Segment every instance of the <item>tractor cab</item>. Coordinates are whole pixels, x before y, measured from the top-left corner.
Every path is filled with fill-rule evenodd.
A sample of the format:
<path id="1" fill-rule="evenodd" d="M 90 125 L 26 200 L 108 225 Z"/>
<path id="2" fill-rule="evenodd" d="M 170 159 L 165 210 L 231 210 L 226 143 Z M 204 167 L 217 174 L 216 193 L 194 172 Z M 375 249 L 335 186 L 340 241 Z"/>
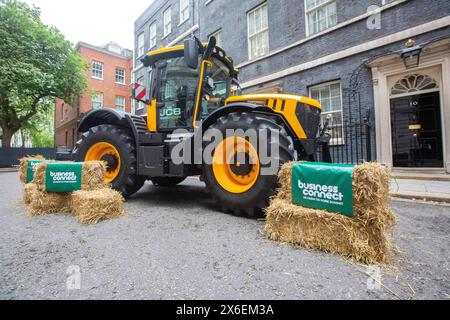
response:
<path id="1" fill-rule="evenodd" d="M 195 39 L 186 40 L 183 45 L 167 48 L 163 48 L 148 53 L 146 57 L 142 59 L 144 66 L 151 68 L 150 83 L 145 86 L 150 92 L 146 95 L 139 96 L 135 93 L 144 91 L 136 84 L 134 98 L 148 104 L 147 117 L 148 128 L 150 132 L 171 132 L 177 129 L 194 129 L 213 112 L 224 105 L 226 100 L 238 87 L 237 76 L 238 72 L 233 65 L 233 60 L 226 55 L 225 51 L 216 45 L 216 41 L 213 37 L 208 44 L 202 43 Z"/>

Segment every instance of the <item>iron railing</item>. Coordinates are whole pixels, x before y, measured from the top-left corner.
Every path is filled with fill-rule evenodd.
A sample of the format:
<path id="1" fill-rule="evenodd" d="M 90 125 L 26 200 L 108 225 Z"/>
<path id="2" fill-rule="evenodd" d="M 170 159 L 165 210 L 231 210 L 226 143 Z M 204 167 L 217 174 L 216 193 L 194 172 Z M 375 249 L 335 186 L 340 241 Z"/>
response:
<path id="1" fill-rule="evenodd" d="M 331 159 L 333 163 L 344 164 L 360 164 L 364 162 L 369 162 L 374 160 L 374 153 L 372 149 L 372 129 L 370 109 L 361 108 L 359 93 L 349 99 L 349 106 L 347 114 L 344 114 L 344 117 L 338 119 L 334 118 L 330 120 L 328 132 L 331 136 L 330 147 Z M 320 149 L 317 154 L 318 159 L 322 159 L 322 150 Z"/>

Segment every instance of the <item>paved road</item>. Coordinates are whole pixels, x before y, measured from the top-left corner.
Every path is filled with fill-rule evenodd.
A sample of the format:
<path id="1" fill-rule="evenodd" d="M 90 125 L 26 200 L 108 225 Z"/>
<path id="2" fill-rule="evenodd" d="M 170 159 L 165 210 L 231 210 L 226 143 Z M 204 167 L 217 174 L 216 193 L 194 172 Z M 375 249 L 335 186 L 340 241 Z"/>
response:
<path id="1" fill-rule="evenodd" d="M 400 220 L 395 235 L 395 243 L 398 248 L 394 265 L 381 270 L 383 287 L 379 288 L 376 282 L 370 281 L 366 273 L 375 271 L 333 255 L 290 247 L 266 240 L 263 231 L 264 222 L 218 213 L 200 183 L 192 178 L 175 189 L 160 189 L 147 184 L 126 206 L 128 217 L 91 226 L 81 226 L 69 215 L 56 215 L 31 219 L 26 218 L 24 208 L 18 204 L 20 189 L 17 173 L 0 173 L 0 299 L 236 299 L 448 299 L 450 292 L 449 251 L 450 207 L 406 202 L 392 202 Z M 67 290 L 66 281 L 76 286 L 76 270 L 80 267 L 80 290 Z"/>

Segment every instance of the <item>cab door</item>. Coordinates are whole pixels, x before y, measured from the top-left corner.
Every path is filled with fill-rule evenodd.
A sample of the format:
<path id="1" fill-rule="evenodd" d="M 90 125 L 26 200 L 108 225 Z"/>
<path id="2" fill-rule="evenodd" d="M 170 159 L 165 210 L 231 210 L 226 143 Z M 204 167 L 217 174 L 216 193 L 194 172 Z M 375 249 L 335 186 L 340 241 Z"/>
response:
<path id="1" fill-rule="evenodd" d="M 157 101 L 156 105 L 157 113 L 157 129 L 161 132 L 171 132 L 177 129 L 193 129 L 192 125 L 195 106 L 195 100 L 199 77 L 198 70 L 188 68 L 185 63 L 183 57 L 179 57 L 168 60 L 158 64 L 156 69 L 158 84 L 155 88 L 157 95 L 153 95 Z"/>

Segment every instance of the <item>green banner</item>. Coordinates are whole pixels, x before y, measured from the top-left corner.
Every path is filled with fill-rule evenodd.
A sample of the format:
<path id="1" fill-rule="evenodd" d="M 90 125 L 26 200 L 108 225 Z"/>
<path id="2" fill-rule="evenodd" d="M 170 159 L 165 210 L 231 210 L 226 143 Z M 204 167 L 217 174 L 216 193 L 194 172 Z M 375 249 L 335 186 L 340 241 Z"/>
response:
<path id="1" fill-rule="evenodd" d="M 352 180 L 354 165 L 344 165 L 324 163 L 317 163 L 302 162 L 294 164 L 292 171 L 292 194 L 293 204 L 299 205 L 310 208 L 325 210 L 342 214 L 346 216 L 353 217 L 353 205 Z"/>
<path id="2" fill-rule="evenodd" d="M 74 163 L 66 162 L 64 163 L 51 163 L 47 164 L 46 173 L 46 179 L 45 183 L 46 191 L 49 192 L 61 193 L 62 192 L 70 192 L 78 190 L 81 190 L 82 174 L 83 163 Z"/>
<path id="3" fill-rule="evenodd" d="M 28 160 L 27 163 L 27 170 L 26 183 L 28 183 L 32 182 L 36 170 L 38 165 L 41 163 L 47 161 L 45 160 Z"/>

